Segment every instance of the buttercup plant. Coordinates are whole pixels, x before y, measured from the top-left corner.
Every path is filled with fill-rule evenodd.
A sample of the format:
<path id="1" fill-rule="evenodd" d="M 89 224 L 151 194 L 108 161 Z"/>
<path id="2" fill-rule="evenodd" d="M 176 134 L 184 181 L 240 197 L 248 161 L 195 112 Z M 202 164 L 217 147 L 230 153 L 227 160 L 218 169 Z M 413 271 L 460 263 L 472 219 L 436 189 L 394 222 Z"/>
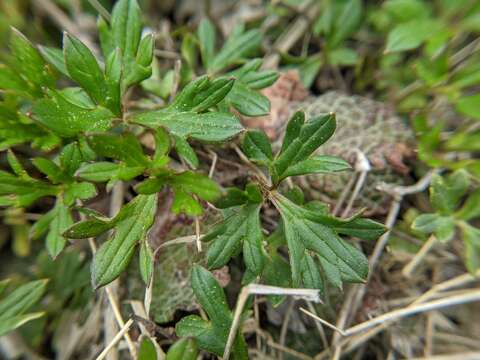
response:
<path id="1" fill-rule="evenodd" d="M 278 77 L 275 71 L 260 70 L 261 59 L 246 60 L 261 44 L 261 32 L 237 27 L 221 49 L 215 54 L 215 30 L 208 20 L 202 22 L 195 37 L 185 44 L 183 54 L 190 69 L 189 75 L 171 101 L 146 111 L 130 108 L 129 101 L 133 88 L 141 83 L 147 91 L 156 92 L 152 82 L 152 65 L 155 43 L 153 34 L 142 35 L 141 13 L 136 0 L 120 0 L 114 7 L 109 24 L 101 17 L 98 22 L 101 53 L 92 52 L 81 40 L 66 32 L 63 37 L 63 49 L 33 46 L 18 30 L 12 30 L 10 45 L 11 55 L 6 64 L 0 65 L 0 86 L 5 94 L 0 104 L 1 123 L 0 142 L 12 171 L 0 171 L 0 205 L 13 208 L 27 208 L 40 201 L 55 198 L 55 204 L 35 222 L 31 230 L 32 238 L 45 238 L 47 251 L 53 259 L 61 256 L 70 239 L 96 238 L 105 233 L 109 233 L 93 256 L 91 271 L 92 286 L 98 288 L 107 285 L 125 271 L 137 249 L 141 275 L 147 287 L 150 283 L 155 261 L 146 235 L 153 224 L 158 205 L 158 193 L 167 187 L 174 195 L 171 212 L 199 217 L 204 211 L 202 202 L 211 203 L 222 212 L 223 220 L 200 239 L 206 243 L 207 268 L 214 269 L 222 267 L 242 252 L 246 268 L 244 284 L 259 280 L 266 284 L 324 289 L 324 279 L 340 289 L 343 282 L 363 282 L 368 276 L 368 261 L 360 249 L 340 237 L 345 235 L 373 241 L 386 230 L 381 224 L 360 217 L 360 213 L 346 219 L 331 216 L 325 203 L 304 202 L 302 192 L 297 188 L 286 190 L 283 185 L 288 177 L 350 170 L 350 165 L 338 157 L 313 155 L 316 150 L 332 136 L 336 128 L 335 114 L 330 114 L 306 120 L 303 112 L 297 112 L 288 124 L 281 149 L 275 155 L 266 134 L 257 130 L 245 130 L 231 108 L 245 116 L 259 116 L 269 112 L 269 100 L 257 91 L 272 84 Z M 193 315 L 182 319 L 177 325 L 178 336 L 197 338 L 174 347 L 176 352 L 182 346 L 196 346 L 219 355 L 223 353 L 232 319 L 223 291 L 209 271 L 197 264 L 192 271 L 192 286 L 198 301 L 209 317 L 210 322 Z M 258 174 L 243 189 L 231 188 L 224 190 L 206 175 L 198 171 L 199 160 L 189 140 L 216 144 L 231 141 L 242 132 L 242 150 Z M 82 203 L 97 196 L 99 189 L 110 191 L 118 181 L 132 184 L 136 195 L 112 217 L 107 217 Z M 265 237 L 262 225 L 262 207 L 272 204 L 280 214 L 281 224 L 271 236 Z M 39 155 L 30 160 L 34 168 L 15 155 L 14 146 L 29 144 Z M 41 315 L 23 313 L 30 307 L 25 305 L 8 320 L 13 325 L 2 332 Z M 194 77 L 192 52 L 198 46 L 207 75 Z M 234 357 L 247 358 L 246 343 L 239 333 L 233 349 Z M 145 151 L 139 136 L 146 133 L 154 135 L 154 150 Z M 33 283 L 38 289 L 28 305 L 37 301 L 43 292 L 43 283 Z M 288 248 L 289 266 L 278 253 L 283 244 Z M 286 272 L 290 275 L 279 284 L 278 274 Z M 58 87 L 60 77 L 71 86 Z M 21 288 L 9 296 L 16 298 Z M 177 164 L 175 158 L 184 162 L 184 166 Z M 74 223 L 81 213 L 83 220 Z"/>

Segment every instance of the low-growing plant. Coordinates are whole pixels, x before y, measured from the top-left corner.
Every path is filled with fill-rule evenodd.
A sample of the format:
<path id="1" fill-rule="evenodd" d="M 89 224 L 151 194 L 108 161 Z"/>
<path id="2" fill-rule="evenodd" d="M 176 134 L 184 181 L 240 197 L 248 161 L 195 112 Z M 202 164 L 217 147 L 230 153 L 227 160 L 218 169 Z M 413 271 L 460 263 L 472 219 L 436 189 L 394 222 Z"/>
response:
<path id="1" fill-rule="evenodd" d="M 217 53 L 214 27 L 207 19 L 201 23 L 196 35 L 185 36 L 182 53 L 187 65 L 180 80 L 181 90 L 165 92 L 155 84 L 157 74 L 151 74 L 155 40 L 153 33 L 142 36 L 141 12 L 135 0 L 121 0 L 115 4 L 109 23 L 100 17 L 98 24 L 101 51 L 94 51 L 73 35 L 64 33 L 62 49 L 34 46 L 18 30 L 12 29 L 10 44 L 11 56 L 0 67 L 0 84 L 3 94 L 0 104 L 0 143 L 12 171 L 0 171 L 0 205 L 11 208 L 35 209 L 34 204 L 51 204 L 51 208 L 37 219 L 29 231 L 32 238 L 44 238 L 50 257 L 59 261 L 70 239 L 98 238 L 101 242 L 91 261 L 91 282 L 95 289 L 107 285 L 125 271 L 134 255 L 138 253 L 139 269 L 146 286 L 150 285 L 155 259 L 146 235 L 154 222 L 158 204 L 158 193 L 167 188 L 175 195 L 171 209 L 174 214 L 202 215 L 206 201 L 221 211 L 223 219 L 200 239 L 206 243 L 207 268 L 218 269 L 242 252 L 246 269 L 243 279 L 244 284 L 256 281 L 274 285 L 314 288 L 323 292 L 325 280 L 341 289 L 343 282 L 364 282 L 368 274 L 368 261 L 360 249 L 344 240 L 341 235 L 373 240 L 385 232 L 383 225 L 361 217 L 361 212 L 347 219 L 330 215 L 327 205 L 320 202 L 305 202 L 300 188 L 286 188 L 285 183 L 289 177 L 315 173 L 328 173 L 350 170 L 348 163 L 337 157 L 315 155 L 316 150 L 332 136 L 336 127 L 335 114 L 330 114 L 307 120 L 302 112 L 295 113 L 288 124 L 281 148 L 275 155 L 267 136 L 259 130 L 245 131 L 232 108 L 247 117 L 268 114 L 270 105 L 267 98 L 257 91 L 272 84 L 278 77 L 275 71 L 259 70 L 262 60 L 247 58 L 261 46 L 261 32 L 238 27 Z M 193 315 L 182 319 L 177 325 L 177 335 L 195 338 L 201 348 L 219 355 L 223 353 L 232 319 L 223 291 L 209 271 L 198 265 L 192 269 L 192 286 L 198 301 L 209 317 L 210 322 Z M 209 177 L 198 170 L 199 160 L 189 141 L 217 144 L 231 141 L 242 132 L 242 149 L 256 174 L 244 188 L 223 189 Z M 41 296 L 45 282 L 36 282 L 20 287 L 0 303 L 7 310 L 0 315 L 3 333 L 41 314 L 24 314 L 29 306 Z M 84 202 L 96 197 L 99 191 L 110 192 L 117 182 L 132 184 L 136 195 L 110 218 L 90 208 Z M 171 101 L 159 101 L 149 110 L 132 107 L 129 103 L 135 86 L 138 91 L 141 84 L 147 94 L 156 94 Z M 272 205 L 280 215 L 280 226 L 268 237 L 262 223 L 262 208 Z M 247 354 L 245 342 L 239 332 L 233 348 L 234 357 L 245 358 Z M 182 340 L 171 351 L 181 354 L 188 350 L 195 354 L 196 341 Z M 195 74 L 195 49 L 200 51 L 205 76 Z M 20 309 L 8 305 L 17 300 L 21 291 L 29 293 L 23 300 L 29 302 Z M 154 137 L 153 149 L 147 151 L 140 140 L 145 133 Z M 279 249 L 286 245 L 289 264 L 279 254 Z M 147 352 L 150 345 L 146 339 L 140 348 Z M 34 291 L 25 291 L 25 286 L 39 287 Z M 28 162 L 22 154 L 35 154 Z M 169 355 L 174 359 L 187 355 Z"/>
<path id="2" fill-rule="evenodd" d="M 433 208 L 434 212 L 422 214 L 417 217 L 412 224 L 412 228 L 417 231 L 434 236 L 437 241 L 445 243 L 452 240 L 459 231 L 464 244 L 464 259 L 466 267 L 473 275 L 480 267 L 480 230 L 470 223 L 480 216 L 480 209 L 478 205 L 480 198 L 480 190 L 477 186 L 473 191 L 469 192 L 469 188 L 472 186 L 471 176 L 464 170 L 458 170 L 446 176 L 435 175 L 430 186 L 430 201 Z"/>

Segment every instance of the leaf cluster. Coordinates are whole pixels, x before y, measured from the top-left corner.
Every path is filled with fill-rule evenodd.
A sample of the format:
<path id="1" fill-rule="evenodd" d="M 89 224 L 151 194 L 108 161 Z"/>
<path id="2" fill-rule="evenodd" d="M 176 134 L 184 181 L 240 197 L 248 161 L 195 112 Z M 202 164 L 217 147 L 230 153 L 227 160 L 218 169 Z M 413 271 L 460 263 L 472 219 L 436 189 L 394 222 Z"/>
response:
<path id="1" fill-rule="evenodd" d="M 480 200 L 480 188 L 476 188 L 470 192 L 471 182 L 470 175 L 464 170 L 458 170 L 446 176 L 436 175 L 433 178 L 429 189 L 430 193 L 430 201 L 433 208 L 434 212 L 419 215 L 414 221 L 412 225 L 412 229 L 426 234 L 432 234 L 438 240 L 442 242 L 447 242 L 453 239 L 458 231 L 464 241 L 465 260 L 465 264 L 468 270 L 473 274 L 480 266 L 480 230 L 470 222 L 480 217 L 480 209 L 478 205 Z"/>
<path id="2" fill-rule="evenodd" d="M 304 204 L 301 196 L 291 196 L 280 189 L 281 182 L 288 177 L 316 173 L 330 173 L 350 169 L 350 165 L 338 157 L 314 155 L 315 151 L 332 136 L 336 126 L 334 114 L 329 114 L 305 121 L 303 112 L 297 112 L 289 121 L 281 149 L 274 157 L 269 140 L 263 132 L 256 130 L 247 130 L 242 141 L 242 149 L 249 160 L 263 167 L 269 177 L 271 183 L 261 179 L 248 184 L 244 191 L 235 188 L 229 189 L 227 195 L 217 202 L 217 206 L 224 209 L 225 219 L 202 239 L 211 243 L 207 252 L 207 261 L 209 268 L 215 269 L 224 265 L 241 250 L 247 270 L 245 281 L 249 282 L 267 272 L 272 272 L 269 268 L 275 261 L 270 254 L 276 251 L 278 245 L 266 243 L 260 217 L 261 208 L 269 201 L 279 211 L 282 221 L 282 230 L 281 241 L 286 242 L 290 259 L 291 287 L 303 286 L 323 289 L 323 276 L 336 287 L 341 287 L 343 281 L 360 282 L 365 280 L 368 272 L 368 262 L 364 255 L 354 246 L 344 241 L 340 234 L 366 239 L 374 239 L 382 234 L 385 230 L 383 226 L 372 221 L 361 219 L 358 214 L 348 219 L 342 219 L 331 216 L 324 204 L 312 203 Z"/>

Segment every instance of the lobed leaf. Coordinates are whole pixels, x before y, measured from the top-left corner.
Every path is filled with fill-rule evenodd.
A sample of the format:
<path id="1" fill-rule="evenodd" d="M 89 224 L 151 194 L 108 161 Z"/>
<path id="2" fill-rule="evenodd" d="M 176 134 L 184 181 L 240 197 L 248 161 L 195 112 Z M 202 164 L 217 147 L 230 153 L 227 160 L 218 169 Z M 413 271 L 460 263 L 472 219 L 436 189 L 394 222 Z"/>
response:
<path id="1" fill-rule="evenodd" d="M 260 274 L 264 265 L 264 252 L 262 244 L 263 238 L 259 215 L 261 204 L 247 204 L 233 210 L 236 211 L 222 222 L 221 227 L 213 229 L 203 240 L 213 241 L 207 251 L 207 261 L 208 267 L 214 269 L 219 268 L 226 264 L 243 246 L 244 261 L 249 271 L 256 275 Z"/>
<path id="2" fill-rule="evenodd" d="M 274 172 L 274 182 L 277 183 L 287 176 L 289 167 L 297 165 L 298 163 L 307 159 L 314 151 L 331 137 L 335 131 L 336 123 L 334 114 L 329 114 L 312 119 L 308 122 L 304 122 L 304 115 L 301 113 L 296 113 L 288 123 L 285 138 L 280 152 L 275 159 L 273 164 Z"/>
<path id="3" fill-rule="evenodd" d="M 280 212 L 284 225 L 284 230 L 289 250 L 292 273 L 293 286 L 299 286 L 301 281 L 301 274 L 302 264 L 307 250 L 315 252 L 319 258 L 321 265 L 328 280 L 337 287 L 341 287 L 342 280 L 352 282 L 361 282 L 366 279 L 368 272 L 368 262 L 364 255 L 353 246 L 347 243 L 339 237 L 336 231 L 318 218 L 316 214 L 312 214 L 309 210 L 304 209 L 278 194 L 273 200 L 275 205 Z"/>

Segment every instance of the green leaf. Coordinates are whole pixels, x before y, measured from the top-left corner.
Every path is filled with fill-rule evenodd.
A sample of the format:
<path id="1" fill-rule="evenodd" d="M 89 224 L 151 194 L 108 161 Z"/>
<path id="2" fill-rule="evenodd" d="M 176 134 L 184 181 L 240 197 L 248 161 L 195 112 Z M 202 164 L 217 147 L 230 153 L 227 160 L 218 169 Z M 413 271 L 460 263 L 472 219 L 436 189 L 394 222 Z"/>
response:
<path id="1" fill-rule="evenodd" d="M 175 214 L 185 213 L 185 214 L 193 216 L 198 216 L 203 214 L 203 209 L 199 202 L 193 198 L 190 194 L 180 189 L 175 191 L 174 199 L 171 210 Z"/>
<path id="2" fill-rule="evenodd" d="M 469 194 L 467 199 L 461 209 L 455 213 L 455 217 L 462 220 L 467 221 L 480 217 L 480 188 L 478 188 L 470 194 Z"/>
<path id="3" fill-rule="evenodd" d="M 95 197 L 97 193 L 96 187 L 92 183 L 86 182 L 73 182 L 65 186 L 64 199 L 66 204 L 70 205 L 74 203 L 76 199 L 86 200 Z"/>
<path id="4" fill-rule="evenodd" d="M 10 317 L 23 314 L 36 303 L 44 294 L 48 280 L 38 280 L 36 281 L 29 282 L 20 286 L 0 301 L 0 323 L 4 320 Z"/>
<path id="5" fill-rule="evenodd" d="M 196 264 L 192 269 L 191 280 L 193 290 L 198 301 L 207 314 L 210 320 L 214 326 L 218 326 L 228 330 L 230 326 L 228 325 L 232 320 L 232 315 L 230 310 L 223 290 L 211 273 L 204 268 Z"/>
<path id="6" fill-rule="evenodd" d="M 198 353 L 198 348 L 197 341 L 193 338 L 184 338 L 175 342 L 170 348 L 166 356 L 165 360 L 193 360 L 197 359 Z"/>
<path id="7" fill-rule="evenodd" d="M 263 71 L 249 71 L 239 77 L 239 80 L 249 88 L 254 90 L 261 89 L 268 87 L 274 84 L 279 77 L 279 73 L 273 70 L 267 70 Z"/>
<path id="8" fill-rule="evenodd" d="M 114 178 L 116 181 L 116 179 L 125 181 L 129 181 L 133 179 L 138 176 L 142 175 L 144 173 L 145 167 L 143 166 L 128 166 L 124 164 L 120 164 L 120 166 L 118 169 L 117 173 Z"/>
<path id="9" fill-rule="evenodd" d="M 176 334 L 181 337 L 192 337 L 196 339 L 200 347 L 219 356 L 222 356 L 226 342 L 227 337 L 223 336 L 223 332 L 218 330 L 209 322 L 204 320 L 196 315 L 191 315 L 182 318 L 175 326 Z"/>
<path id="10" fill-rule="evenodd" d="M 480 267 L 480 229 L 474 227 L 464 223 L 461 227 L 463 235 L 463 239 L 465 248 L 465 261 L 467 269 L 470 273 L 475 274 Z"/>
<path id="11" fill-rule="evenodd" d="M 149 163 L 149 159 L 144 153 L 138 138 L 131 133 L 127 133 L 122 135 L 108 134 L 97 134 L 89 136 L 88 140 L 91 147 L 97 155 L 124 161 L 128 166 L 137 167 L 148 167 Z"/>
<path id="12" fill-rule="evenodd" d="M 368 262 L 365 256 L 353 246 L 347 243 L 338 236 L 337 232 L 317 215 L 306 209 L 299 207 L 278 193 L 272 200 L 277 208 L 280 212 L 284 225 L 284 230 L 289 250 L 292 275 L 293 286 L 299 286 L 301 281 L 301 274 L 302 264 L 307 250 L 315 252 L 319 258 L 323 269 L 328 280 L 333 284 L 341 288 L 341 281 L 356 282 L 361 282 L 366 279 L 368 272 Z"/>
<path id="13" fill-rule="evenodd" d="M 0 104 L 0 150 L 4 150 L 20 144 L 27 143 L 31 144 L 31 148 L 38 148 L 44 151 L 50 151 L 60 143 L 60 139 L 55 135 L 35 123 L 29 118 L 18 111 L 4 104 Z M 5 84 L 1 77 L 1 63 L 0 66 L 0 84 Z"/>
<path id="14" fill-rule="evenodd" d="M 2 336 L 9 332 L 18 328 L 28 322 L 39 318 L 45 315 L 45 312 L 37 312 L 33 313 L 30 313 L 22 315 L 13 316 L 2 320 L 0 324 L 0 336 Z"/>
<path id="15" fill-rule="evenodd" d="M 197 52 L 197 44 L 198 42 L 194 35 L 190 33 L 186 33 L 183 37 L 180 50 L 181 53 L 181 57 L 185 60 L 185 64 L 181 70 L 183 71 L 185 75 L 181 76 L 182 78 L 189 79 L 191 73 L 192 75 L 196 66 Z"/>
<path id="16" fill-rule="evenodd" d="M 144 37 L 141 40 L 138 47 L 138 51 L 136 57 L 136 62 L 141 66 L 146 67 L 150 66 L 151 63 L 153 59 L 154 47 L 154 38 L 152 34 L 149 34 Z"/>
<path id="17" fill-rule="evenodd" d="M 47 280 L 37 280 L 21 285 L 12 292 L 0 300 L 0 336 L 19 327 L 25 323 L 44 315 L 44 313 L 33 313 L 25 314 L 25 312 L 41 299 L 44 293 L 47 285 Z"/>
<path id="18" fill-rule="evenodd" d="M 305 88 L 310 88 L 314 82 L 321 67 L 324 61 L 322 57 L 318 54 L 314 54 L 306 58 L 299 64 L 297 68 L 299 73 L 301 82 Z"/>
<path id="19" fill-rule="evenodd" d="M 151 111 L 138 114 L 133 118 L 133 122 L 153 128 L 164 127 L 168 129 L 172 134 L 184 138 L 192 138 L 200 141 L 213 142 L 221 142 L 229 139 L 241 132 L 243 128 L 238 119 L 234 116 L 230 114 L 213 112 L 200 114 L 193 112 L 165 113 L 162 110 L 158 111 Z"/>
<path id="20" fill-rule="evenodd" d="M 147 240 L 141 242 L 139 257 L 140 271 L 142 279 L 147 286 L 149 285 L 152 276 L 154 264 L 153 252 Z"/>
<path id="21" fill-rule="evenodd" d="M 385 51 L 387 53 L 391 53 L 415 49 L 424 43 L 429 37 L 433 35 L 438 28 L 438 24 L 434 21 L 429 19 L 416 19 L 400 24 L 394 27 L 389 33 L 387 39 L 387 43 Z"/>
<path id="22" fill-rule="evenodd" d="M 70 78 L 65 62 L 63 51 L 60 49 L 51 47 L 43 46 L 39 46 L 39 50 L 45 60 L 53 66 L 57 71 L 66 76 Z"/>
<path id="23" fill-rule="evenodd" d="M 362 19 L 362 0 L 349 0 L 345 2 L 334 2 L 337 8 L 335 10 L 335 16 L 333 20 L 333 26 L 328 34 L 328 43 L 330 47 L 335 47 L 357 31 Z"/>
<path id="24" fill-rule="evenodd" d="M 251 76 L 257 74 L 262 64 L 263 60 L 259 58 L 255 58 L 247 61 L 240 67 L 235 69 L 235 70 L 229 72 L 228 74 L 234 78 L 236 78 L 243 81 L 247 76 Z"/>
<path id="25" fill-rule="evenodd" d="M 119 165 L 115 163 L 104 161 L 106 162 L 98 162 L 89 164 L 85 164 L 80 167 L 77 171 L 75 175 L 81 178 L 89 181 L 100 182 L 108 181 L 116 175 Z"/>
<path id="26" fill-rule="evenodd" d="M 215 105 L 225 98 L 231 91 L 237 83 L 234 79 L 229 79 L 221 78 L 213 81 L 210 85 L 206 90 L 199 93 L 194 99 L 195 106 L 191 110 L 195 112 L 203 112 L 207 110 Z"/>
<path id="27" fill-rule="evenodd" d="M 63 147 L 62 151 L 60 153 L 59 158 L 61 167 L 66 175 L 69 177 L 73 177 L 74 174 L 83 162 L 86 160 L 78 142 L 73 142 Z"/>
<path id="28" fill-rule="evenodd" d="M 321 294 L 325 294 L 325 286 L 320 271 L 319 265 L 316 263 L 314 258 L 310 255 L 306 254 L 302 261 L 302 267 L 301 271 L 302 273 L 302 279 L 303 283 L 306 288 L 316 289 L 320 290 Z"/>
<path id="29" fill-rule="evenodd" d="M 242 149 L 246 156 L 253 162 L 264 165 L 270 164 L 273 159 L 273 155 L 272 150 L 269 139 L 263 131 L 257 130 L 248 130 L 245 134 L 243 138 L 242 145 Z"/>
<path id="30" fill-rule="evenodd" d="M 51 160 L 46 158 L 33 158 L 32 161 L 33 165 L 41 172 L 47 176 L 53 183 L 57 183 L 61 182 L 65 179 L 65 175 L 57 164 Z"/>
<path id="31" fill-rule="evenodd" d="M 256 30 L 250 30 L 246 32 L 238 34 L 235 33 L 229 37 L 220 51 L 212 60 L 209 66 L 208 71 L 215 73 L 231 65 L 236 63 L 243 58 L 249 55 L 260 47 L 262 39 L 260 31 Z"/>
<path id="32" fill-rule="evenodd" d="M 122 67 L 122 61 L 121 52 L 118 48 L 111 53 L 107 59 L 105 66 L 105 81 L 106 91 L 105 104 L 114 114 L 121 115 L 121 89 Z"/>
<path id="33" fill-rule="evenodd" d="M 12 28 L 12 32 L 10 40 L 10 47 L 14 60 L 13 67 L 27 82 L 29 87 L 33 93 L 38 95 L 42 93 L 42 87 L 53 87 L 55 83 L 55 79 L 49 69 L 39 52 L 21 32 L 14 28 Z"/>
<path id="34" fill-rule="evenodd" d="M 121 0 L 116 3 L 112 12 L 111 31 L 104 31 L 105 46 L 106 50 L 110 50 L 112 45 L 118 48 L 122 51 L 122 55 L 124 74 L 122 81 L 122 89 L 124 90 L 128 87 L 150 77 L 152 72 L 150 64 L 153 54 L 153 43 L 151 38 L 147 37 L 141 42 L 142 23 L 141 18 L 141 12 L 136 0 Z"/>
<path id="35" fill-rule="evenodd" d="M 87 109 L 94 109 L 96 106 L 92 99 L 90 97 L 82 88 L 78 87 L 68 87 L 60 90 L 61 95 L 69 102 L 79 107 Z"/>
<path id="36" fill-rule="evenodd" d="M 286 177 L 289 167 L 294 165 L 308 158 L 315 150 L 329 139 L 334 133 L 336 126 L 336 121 L 333 113 L 315 118 L 307 122 L 303 123 L 303 116 L 297 113 L 291 119 L 287 127 L 287 131 L 284 142 L 280 153 L 274 161 L 274 166 L 277 176 L 280 180 Z"/>
<path id="37" fill-rule="evenodd" d="M 104 58 L 108 58 L 112 51 L 114 51 L 116 47 L 114 43 L 114 40 L 108 24 L 103 17 L 99 16 L 97 20 L 97 26 L 100 43 L 101 48 L 102 52 Z"/>
<path id="38" fill-rule="evenodd" d="M 158 128 L 155 132 L 154 134 L 155 142 L 155 149 L 154 160 L 155 162 L 157 158 L 162 158 L 166 155 L 167 155 L 170 149 L 171 145 L 171 140 L 169 135 L 166 130 L 162 128 Z"/>
<path id="39" fill-rule="evenodd" d="M 19 73 L 18 73 L 12 68 L 8 67 L 4 64 L 0 64 L 0 89 L 17 92 L 24 93 L 24 92 L 28 93 L 30 90 L 27 81 L 22 78 Z"/>
<path id="40" fill-rule="evenodd" d="M 420 214 L 414 221 L 412 225 L 412 229 L 424 233 L 428 234 L 433 233 L 439 241 L 445 242 L 451 240 L 454 234 L 455 227 L 455 223 L 452 217 L 445 216 L 441 216 L 437 214 Z"/>
<path id="41" fill-rule="evenodd" d="M 195 194 L 205 201 L 213 202 L 219 198 L 220 194 L 220 190 L 216 182 L 212 180 L 207 176 L 198 173 L 187 171 L 176 175 L 171 178 L 170 183 L 174 190 L 181 189 L 189 193 Z"/>
<path id="42" fill-rule="evenodd" d="M 218 208 L 223 209 L 243 205 L 248 201 L 248 197 L 245 191 L 243 191 L 235 187 L 231 187 L 233 188 L 228 188 L 225 195 L 213 204 Z"/>
<path id="43" fill-rule="evenodd" d="M 448 176 L 444 177 L 436 175 L 432 178 L 429 190 L 430 190 L 430 199 L 434 208 L 443 215 L 448 215 L 453 213 L 457 207 L 460 200 L 466 193 L 470 184 L 469 173 L 465 170 L 461 169 L 456 171 Z"/>
<path id="44" fill-rule="evenodd" d="M 159 192 L 167 183 L 168 179 L 164 177 L 160 176 L 161 177 L 153 178 L 149 178 L 142 182 L 136 185 L 135 186 L 135 191 L 140 194 L 153 194 Z"/>
<path id="45" fill-rule="evenodd" d="M 40 100 L 35 103 L 32 109 L 34 119 L 44 126 L 61 136 L 66 137 L 73 137 L 83 132 L 104 131 L 110 128 L 114 115 L 108 109 L 101 107 L 97 107 L 93 109 L 84 108 L 70 102 L 61 93 L 54 91 L 49 91 L 49 98 Z"/>
<path id="46" fill-rule="evenodd" d="M 456 110 L 462 114 L 477 120 L 480 120 L 480 94 L 475 95 L 461 97 L 457 102 L 456 105 Z"/>
<path id="47" fill-rule="evenodd" d="M 194 293 L 198 301 L 209 317 L 210 322 L 206 321 L 195 315 L 183 318 L 176 326 L 176 334 L 182 337 L 192 337 L 196 338 L 200 347 L 217 355 L 222 357 L 232 322 L 232 315 L 227 303 L 225 295 L 221 287 L 211 273 L 199 265 L 195 265 L 192 270 L 191 281 Z M 232 352 L 234 359 L 247 359 L 248 357 L 246 345 L 240 331 L 235 340 Z"/>
<path id="48" fill-rule="evenodd" d="M 119 0 L 115 5 L 112 12 L 111 25 L 111 32 L 115 46 L 121 48 L 124 58 L 135 58 L 140 41 L 142 28 L 141 17 L 141 12 L 136 0 Z"/>
<path id="49" fill-rule="evenodd" d="M 426 18 L 429 14 L 429 9 L 426 3 L 422 1 L 416 0 L 388 0 L 382 4 L 383 8 L 387 11 L 389 15 L 393 16 L 397 21 L 408 21 L 414 18 Z"/>
<path id="50" fill-rule="evenodd" d="M 0 197 L 5 196 L 8 203 L 12 205 L 21 206 L 27 206 L 29 205 L 39 198 L 46 196 L 53 196 L 57 194 L 59 190 L 56 186 L 34 179 L 25 179 L 17 177 L 7 172 L 0 170 Z"/>
<path id="51" fill-rule="evenodd" d="M 366 240 L 376 240 L 388 230 L 384 225 L 369 219 L 359 218 L 354 218 L 352 221 L 348 221 L 344 224 L 335 226 L 334 228 L 338 233 Z"/>
<path id="52" fill-rule="evenodd" d="M 199 161 L 194 150 L 184 138 L 178 136 L 174 136 L 175 140 L 175 149 L 180 157 L 191 167 L 195 169 L 199 166 Z"/>
<path id="53" fill-rule="evenodd" d="M 234 79 L 228 79 L 223 77 L 212 81 L 206 76 L 201 76 L 187 84 L 175 98 L 173 102 L 167 107 L 159 111 L 159 113 L 166 113 L 190 111 L 201 112 L 216 105 L 227 95 L 234 83 Z"/>
<path id="54" fill-rule="evenodd" d="M 229 103 L 243 115 L 252 117 L 265 115 L 270 112 L 270 102 L 266 96 L 249 88 L 243 83 L 240 81 L 236 81 L 233 87 L 226 97 L 226 101 Z"/>
<path id="55" fill-rule="evenodd" d="M 46 238 L 46 245 L 49 255 L 54 259 L 58 256 L 65 246 L 66 244 L 66 239 L 63 235 L 64 231 L 73 223 L 69 208 L 65 205 L 61 197 L 58 197 L 53 211 L 54 216 L 50 223 L 49 230 L 48 234 Z"/>
<path id="56" fill-rule="evenodd" d="M 66 67 L 71 78 L 81 86 L 98 105 L 106 105 L 107 94 L 107 88 L 104 75 L 91 51 L 79 40 L 73 36 L 66 33 L 65 32 L 63 42 L 63 48 Z"/>
<path id="57" fill-rule="evenodd" d="M 114 235 L 101 246 L 95 255 L 92 267 L 92 281 L 94 289 L 106 285 L 119 276 L 129 263 L 137 244 L 144 239 L 153 222 L 157 204 L 157 194 L 153 195 L 139 195 L 126 205 L 122 209 L 116 218 L 115 231 Z"/>
<path id="58" fill-rule="evenodd" d="M 240 249 L 243 244 L 243 250 L 244 260 L 247 267 L 254 274 L 259 275 L 263 269 L 264 261 L 264 252 L 262 244 L 263 238 L 259 215 L 261 204 L 248 204 L 234 210 L 234 213 L 224 220 L 218 229 L 213 229 L 211 233 L 207 234 L 205 239 L 212 240 L 207 252 L 207 259 L 208 267 L 214 269 L 219 268 L 226 264 Z"/>
<path id="59" fill-rule="evenodd" d="M 311 157 L 299 162 L 292 166 L 288 167 L 284 175 L 285 177 L 290 176 L 296 176 L 308 174 L 326 173 L 330 173 L 348 170 L 351 170 L 351 165 L 344 160 L 338 157 L 332 156 L 324 155 L 322 156 L 317 156 Z"/>
<path id="60" fill-rule="evenodd" d="M 34 225 L 30 228 L 29 237 L 34 240 L 37 240 L 48 231 L 50 224 L 53 219 L 55 215 L 55 213 L 53 209 L 41 215 L 39 219 L 34 223 Z"/>
<path id="61" fill-rule="evenodd" d="M 305 203 L 305 195 L 301 188 L 299 186 L 295 185 L 294 186 L 290 188 L 282 194 L 286 197 L 293 202 L 299 205 L 304 205 Z M 328 214 L 328 205 L 327 205 L 323 203 L 319 203 L 319 210 L 320 208 L 322 213 Z M 310 202 L 309 204 L 313 203 L 318 204 L 317 200 L 314 202 Z"/>
<path id="62" fill-rule="evenodd" d="M 286 151 L 286 150 L 292 143 L 296 138 L 300 136 L 301 130 L 305 122 L 305 113 L 301 111 L 297 111 L 291 118 L 288 123 L 286 129 L 281 149 L 279 154 L 281 154 Z"/>
<path id="63" fill-rule="evenodd" d="M 359 57 L 356 51 L 352 49 L 348 48 L 338 48 L 328 53 L 328 60 L 330 64 L 335 65 L 346 65 L 344 66 L 355 65 L 359 61 Z"/>
<path id="64" fill-rule="evenodd" d="M 446 145 L 446 149 L 456 151 L 466 151 L 466 152 L 470 151 L 474 152 L 480 150 L 480 131 L 472 132 L 465 132 L 457 132 L 453 134 L 447 141 L 445 145 Z"/>
<path id="65" fill-rule="evenodd" d="M 147 184 L 144 185 L 144 189 L 136 189 L 141 191 L 147 189 L 158 191 L 163 184 L 168 183 L 175 193 L 174 201 L 172 205 L 172 211 L 177 214 L 183 212 L 189 215 L 197 216 L 203 214 L 203 207 L 191 196 L 194 194 L 206 201 L 213 202 L 220 197 L 220 190 L 217 184 L 208 177 L 194 172 L 187 171 L 182 173 L 171 176 L 166 179 L 156 179 L 157 183 Z"/>
<path id="66" fill-rule="evenodd" d="M 200 22 L 197 31 L 197 36 L 199 40 L 200 51 L 204 68 L 208 70 L 209 65 L 212 60 L 214 55 L 216 35 L 216 31 L 213 25 L 209 19 L 205 18 Z"/>
<path id="67" fill-rule="evenodd" d="M 157 351 L 155 346 L 153 342 L 150 338 L 146 336 L 142 336 L 140 343 L 138 355 L 138 360 L 157 360 Z"/>

